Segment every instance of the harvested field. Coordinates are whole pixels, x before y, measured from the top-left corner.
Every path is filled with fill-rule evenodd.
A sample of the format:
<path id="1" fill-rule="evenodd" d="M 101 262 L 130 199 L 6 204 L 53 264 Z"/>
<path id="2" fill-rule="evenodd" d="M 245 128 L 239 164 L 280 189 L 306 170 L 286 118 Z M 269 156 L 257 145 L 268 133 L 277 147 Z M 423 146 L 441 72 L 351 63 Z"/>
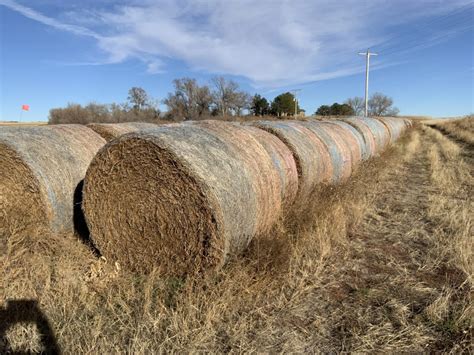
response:
<path id="1" fill-rule="evenodd" d="M 7 241 L 9 235 L 23 230 L 27 231 L 31 228 L 45 228 L 54 233 L 73 233 L 78 212 L 75 204 L 81 195 L 81 189 L 79 185 L 84 177 L 87 167 L 96 153 L 105 143 L 103 139 L 90 129 L 80 125 L 58 125 L 56 126 L 26 127 L 1 127 L 0 132 L 0 193 L 1 197 L 0 234 L 0 241 Z"/>
<path id="2" fill-rule="evenodd" d="M 419 126 L 375 159 L 364 162 L 347 183 L 314 191 L 304 212 L 288 216 L 262 237 L 253 239 L 243 257 L 233 260 L 220 270 L 186 277 L 163 277 L 157 269 L 145 275 L 136 273 L 108 259 L 96 257 L 86 245 L 74 239 L 46 233 L 27 236 L 11 235 L 14 245 L 1 257 L 3 276 L 0 280 L 0 316 L 15 310 L 15 317 L 22 318 L 31 308 L 9 307 L 6 301 L 25 299 L 37 301 L 38 308 L 49 322 L 55 345 L 45 341 L 37 327 L 25 321 L 8 327 L 4 321 L 14 316 L 0 318 L 0 329 L 6 329 L 4 337 L 0 336 L 0 351 L 38 352 L 58 347 L 63 353 L 128 352 L 139 353 L 162 352 L 247 352 L 472 353 L 473 317 L 472 295 L 473 265 L 473 149 L 461 138 L 435 128 Z"/>
<path id="3" fill-rule="evenodd" d="M 124 134 L 138 131 L 148 129 L 155 128 L 157 124 L 142 122 L 127 122 L 123 123 L 91 123 L 86 126 L 93 130 L 101 136 L 107 141 L 109 141 L 120 136 Z"/>
<path id="4" fill-rule="evenodd" d="M 149 271 L 155 267 L 161 268 L 164 274 L 181 274 L 204 268 L 220 267 L 226 261 L 243 251 L 253 237 L 268 232 L 281 215 L 281 188 L 278 172 L 267 152 L 246 129 L 231 124 L 202 122 L 195 125 L 164 126 L 142 132 L 123 136 L 109 143 L 93 160 L 86 175 L 84 187 L 84 210 L 94 244 L 108 259 L 119 262 L 122 266 L 136 270 Z"/>

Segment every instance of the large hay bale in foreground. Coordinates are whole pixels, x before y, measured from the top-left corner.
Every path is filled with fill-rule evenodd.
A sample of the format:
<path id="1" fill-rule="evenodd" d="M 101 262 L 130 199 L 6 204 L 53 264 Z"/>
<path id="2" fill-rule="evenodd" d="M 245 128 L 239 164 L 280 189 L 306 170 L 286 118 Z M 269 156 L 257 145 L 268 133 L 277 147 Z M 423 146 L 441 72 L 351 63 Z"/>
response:
<path id="1" fill-rule="evenodd" d="M 275 223 L 281 210 L 281 200 L 279 186 L 272 179 L 274 169 L 269 156 L 259 144 L 244 130 L 231 129 L 225 134 L 220 124 L 215 130 L 197 125 L 176 125 L 172 126 L 159 126 L 153 129 L 124 135 L 108 143 L 94 158 L 87 172 L 84 185 L 84 211 L 94 244 L 104 256 L 134 270 L 146 272 L 157 266 L 163 274 L 182 274 L 196 269 L 220 267 L 231 257 L 243 251 L 254 236 L 264 233 Z"/>
<path id="2" fill-rule="evenodd" d="M 156 124 L 152 123 L 142 122 L 125 122 L 123 123 L 91 123 L 86 126 L 91 129 L 103 137 L 107 142 L 122 135 L 125 134 L 156 127 Z"/>
<path id="3" fill-rule="evenodd" d="M 3 238 L 7 237 L 13 229 L 26 229 L 30 227 L 43 227 L 54 233 L 71 232 L 74 228 L 74 207 L 75 199 L 80 198 L 81 193 L 79 185 L 84 177 L 85 173 L 90 162 L 98 150 L 105 144 L 105 140 L 93 131 L 83 125 L 56 125 L 36 127 L 0 127 L 0 209 L 2 213 L 0 220 L 1 231 Z"/>
<path id="4" fill-rule="evenodd" d="M 318 184 L 331 182 L 333 177 L 333 167 L 329 151 L 319 137 L 306 127 L 304 126 L 303 122 L 295 121 L 286 121 L 282 122 L 276 121 L 256 121 L 248 124 L 273 134 L 277 137 L 289 148 L 293 155 L 296 164 L 298 175 L 298 199 L 300 203 L 304 203 Z"/>

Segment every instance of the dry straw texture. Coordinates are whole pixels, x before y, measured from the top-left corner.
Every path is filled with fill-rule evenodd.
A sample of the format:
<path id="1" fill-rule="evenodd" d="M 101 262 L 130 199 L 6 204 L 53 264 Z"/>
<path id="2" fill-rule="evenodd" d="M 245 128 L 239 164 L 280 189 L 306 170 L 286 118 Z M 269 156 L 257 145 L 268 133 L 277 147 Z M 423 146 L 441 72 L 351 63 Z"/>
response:
<path id="1" fill-rule="evenodd" d="M 325 122 L 321 122 L 321 124 L 329 128 L 335 139 L 338 144 L 342 147 L 344 152 L 349 152 L 351 164 L 353 170 L 360 165 L 362 158 L 362 152 L 363 140 L 355 129 L 351 126 L 343 122 L 337 121 L 331 121 Z"/>
<path id="2" fill-rule="evenodd" d="M 376 143 L 376 150 L 378 154 L 384 151 L 387 146 L 389 145 L 390 141 L 390 132 L 386 125 L 380 121 L 374 118 L 364 117 L 358 117 L 357 119 L 367 124 L 374 136 Z"/>
<path id="3" fill-rule="evenodd" d="M 320 138 L 304 125 L 304 122 L 292 121 L 279 122 L 273 121 L 257 121 L 250 124 L 273 134 L 286 144 L 293 154 L 295 160 L 299 178 L 298 197 L 299 203 L 304 204 L 318 184 L 330 182 L 333 175 L 333 167 L 329 151 Z"/>
<path id="4" fill-rule="evenodd" d="M 390 144 L 394 144 L 398 139 L 402 133 L 405 128 L 405 124 L 403 120 L 401 119 L 385 117 L 377 117 L 373 119 L 375 119 L 382 123 L 385 126 L 389 133 L 390 137 L 389 142 Z"/>
<path id="5" fill-rule="evenodd" d="M 45 228 L 54 233 L 73 231 L 74 225 L 75 198 L 80 198 L 80 190 L 78 186 L 85 174 L 87 167 L 96 153 L 105 143 L 104 139 L 88 128 L 81 125 L 57 125 L 38 127 L 1 127 L 0 132 L 0 208 L 2 212 L 0 216 L 1 236 L 3 240 L 14 231 L 40 227 Z"/>
<path id="6" fill-rule="evenodd" d="M 370 127 L 366 122 L 362 120 L 357 117 L 350 117 L 341 119 L 341 121 L 345 122 L 350 125 L 359 132 L 363 139 L 363 160 L 366 160 L 376 155 L 376 151 L 377 143 L 376 145 L 375 135 L 372 131 Z"/>
<path id="7" fill-rule="evenodd" d="M 109 141 L 120 136 L 124 134 L 157 127 L 156 124 L 143 122 L 126 122 L 124 123 L 91 123 L 86 126 L 90 128 L 100 135 L 105 139 Z"/>
<path id="8" fill-rule="evenodd" d="M 328 127 L 320 121 L 310 121 L 301 123 L 310 130 L 322 141 L 329 153 L 330 157 L 330 163 L 333 168 L 333 175 L 331 181 L 332 183 L 337 184 L 348 180 L 352 172 L 352 159 L 350 150 L 344 142 L 342 137 L 330 127 Z"/>
<path id="9" fill-rule="evenodd" d="M 267 232 L 279 217 L 281 210 L 281 197 L 278 175 L 269 156 L 259 143 L 245 130 L 229 124 L 213 124 L 211 129 L 204 123 L 198 125 L 178 125 L 171 127 L 160 126 L 154 129 L 122 136 L 106 145 L 97 155 L 91 164 L 85 179 L 83 206 L 93 242 L 104 256 L 134 270 L 148 271 L 157 266 L 162 274 L 180 274 L 203 268 L 218 267 L 231 257 L 245 249 L 254 236 Z"/>
<path id="10" fill-rule="evenodd" d="M 295 160 L 291 151 L 278 137 L 256 127 L 242 125 L 241 127 L 248 131 L 264 148 L 270 157 L 279 174 L 281 189 L 281 196 L 285 209 L 292 205 L 296 198 L 298 190 L 298 173 Z"/>

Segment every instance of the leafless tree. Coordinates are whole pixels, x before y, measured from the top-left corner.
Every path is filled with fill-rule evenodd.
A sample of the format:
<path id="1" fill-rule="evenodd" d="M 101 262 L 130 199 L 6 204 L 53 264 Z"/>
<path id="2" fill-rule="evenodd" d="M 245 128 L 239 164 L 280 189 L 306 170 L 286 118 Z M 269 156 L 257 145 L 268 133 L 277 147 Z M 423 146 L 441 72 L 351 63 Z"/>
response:
<path id="1" fill-rule="evenodd" d="M 217 112 L 223 116 L 225 116 L 230 113 L 230 110 L 235 106 L 235 102 L 237 98 L 238 94 L 239 85 L 235 82 L 231 80 L 228 80 L 221 76 L 211 78 L 211 82 L 214 89 L 213 94 L 214 103 L 216 106 Z"/>
<path id="2" fill-rule="evenodd" d="M 199 86 L 195 79 L 187 78 L 173 80 L 173 82 L 175 89 L 174 93 L 169 93 L 167 98 L 164 101 L 168 108 L 168 116 L 174 120 L 195 120 L 209 115 L 212 102 L 212 96 L 208 86 Z"/>
<path id="3" fill-rule="evenodd" d="M 393 106 L 393 99 L 381 93 L 374 93 L 368 101 L 369 115 L 374 116 L 396 116 L 399 112 L 398 108 Z"/>
<path id="4" fill-rule="evenodd" d="M 354 97 L 346 100 L 344 103 L 350 106 L 353 110 L 357 116 L 361 116 L 364 114 L 365 106 L 365 102 L 363 98 L 361 97 Z"/>

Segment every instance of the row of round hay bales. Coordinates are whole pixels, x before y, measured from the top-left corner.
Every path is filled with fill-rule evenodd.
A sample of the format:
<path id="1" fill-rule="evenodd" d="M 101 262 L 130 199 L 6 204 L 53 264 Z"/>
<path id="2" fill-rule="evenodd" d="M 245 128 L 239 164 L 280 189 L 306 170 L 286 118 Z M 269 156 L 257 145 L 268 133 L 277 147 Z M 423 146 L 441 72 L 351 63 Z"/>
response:
<path id="1" fill-rule="evenodd" d="M 147 271 L 158 265 L 163 274 L 184 273 L 203 268 L 214 268 L 222 265 L 231 257 L 242 252 L 253 237 L 268 232 L 280 216 L 284 197 L 292 200 L 297 182 L 294 176 L 296 168 L 284 146 L 263 132 L 257 133 L 247 128 L 227 123 L 213 121 L 171 126 L 161 126 L 141 132 L 124 135 L 108 143 L 96 156 L 91 163 L 85 178 L 83 207 L 93 242 L 103 255 L 132 269 Z M 276 166 L 274 158 L 268 151 L 270 145 L 278 145 L 280 152 L 276 160 L 290 170 L 283 185 L 280 168 Z"/>
<path id="2" fill-rule="evenodd" d="M 31 228 L 41 228 L 55 233 L 72 232 L 80 209 L 81 190 L 80 185 L 90 162 L 100 148 L 106 143 L 104 139 L 87 127 L 80 125 L 55 125 L 53 126 L 27 127 L 1 127 L 0 132 L 0 209 L 2 213 L 0 217 L 0 241 L 5 241 L 12 233 Z"/>
<path id="3" fill-rule="evenodd" d="M 204 268 L 217 268 L 246 248 L 252 238 L 269 232 L 283 213 L 291 208 L 297 200 L 301 207 L 311 196 L 311 192 L 320 184 L 335 184 L 346 181 L 360 162 L 378 153 L 402 132 L 408 123 L 394 119 L 349 118 L 337 121 L 260 121 L 244 124 L 210 121 L 165 125 L 131 123 L 89 125 L 107 139 L 109 143 L 87 127 L 76 125 L 63 125 L 23 128 L 8 128 L 0 130 L 0 198 L 1 205 L 0 226 L 27 225 L 47 225 L 53 233 L 73 231 L 75 214 L 84 191 L 83 209 L 94 245 L 106 257 L 134 270 L 148 271 L 158 266 L 164 274 L 184 273 Z M 85 175 L 84 188 L 80 184 Z M 5 227 L 0 232 L 7 233 Z"/>
<path id="4" fill-rule="evenodd" d="M 107 141 L 109 141 L 120 136 L 124 134 L 152 128 L 156 127 L 156 124 L 152 123 L 140 122 L 126 122 L 122 123 L 91 123 L 86 126 L 91 129 L 100 135 Z"/>

